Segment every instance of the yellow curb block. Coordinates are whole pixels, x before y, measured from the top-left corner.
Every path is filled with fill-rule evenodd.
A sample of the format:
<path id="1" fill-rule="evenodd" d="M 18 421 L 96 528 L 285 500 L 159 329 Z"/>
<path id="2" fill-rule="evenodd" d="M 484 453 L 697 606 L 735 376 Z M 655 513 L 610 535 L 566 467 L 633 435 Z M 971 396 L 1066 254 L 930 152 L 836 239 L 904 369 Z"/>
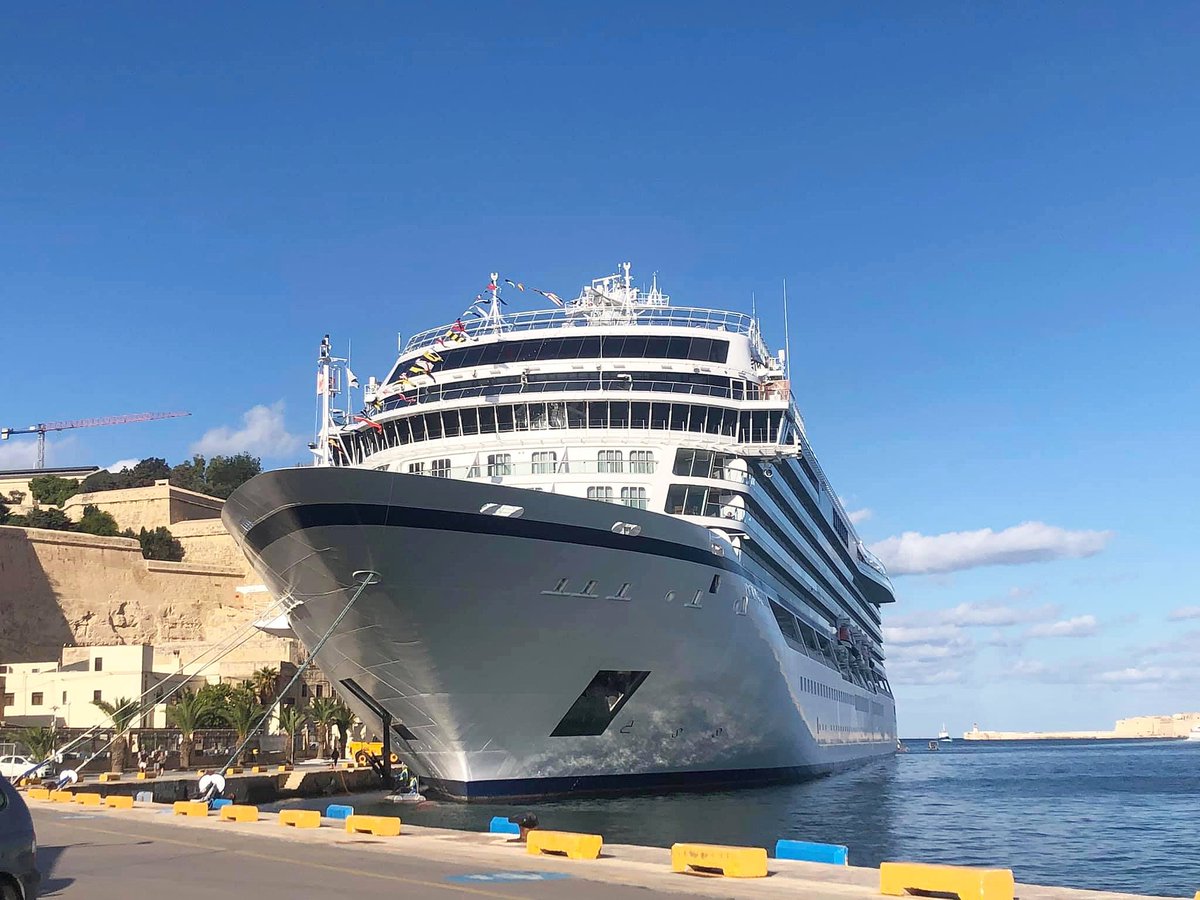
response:
<path id="1" fill-rule="evenodd" d="M 48 799 L 53 802 L 72 802 L 74 798 L 72 791 L 60 790 L 51 790 Z"/>
<path id="2" fill-rule="evenodd" d="M 173 814 L 179 816 L 208 817 L 208 804 L 203 801 L 175 801 L 173 804 Z"/>
<path id="3" fill-rule="evenodd" d="M 767 851 L 763 848 L 753 848 L 717 845 L 676 843 L 671 847 L 671 863 L 673 872 L 711 874 L 718 872 L 728 877 L 751 878 L 767 876 Z"/>
<path id="4" fill-rule="evenodd" d="M 107 772 L 105 773 L 101 773 L 98 780 L 102 783 L 113 782 L 120 781 L 122 777 L 121 773 L 113 772 Z"/>
<path id="5" fill-rule="evenodd" d="M 566 855 L 569 859 L 599 859 L 603 841 L 602 836 L 597 835 L 551 831 L 535 829 L 527 834 L 527 854 L 540 855 L 545 853 Z"/>
<path id="6" fill-rule="evenodd" d="M 319 828 L 321 823 L 321 816 L 319 810 L 311 810 L 293 809 L 291 810 L 282 810 L 279 814 L 278 823 L 283 826 L 302 828 Z"/>
<path id="7" fill-rule="evenodd" d="M 896 862 L 883 862 L 880 867 L 880 893 L 887 895 L 903 895 L 911 891 L 949 893 L 973 900 L 1014 900 L 1014 880 L 1012 871 L 1007 869 L 988 869 L 954 866 Z"/>
<path id="8" fill-rule="evenodd" d="M 234 805 L 222 806 L 219 812 L 219 818 L 223 821 L 248 822 L 255 822 L 259 821 L 259 811 L 256 806 Z"/>
<path id="9" fill-rule="evenodd" d="M 357 834 L 364 833 L 379 836 L 398 836 L 401 832 L 401 820 L 397 817 L 362 815 L 351 815 L 346 818 L 345 831 Z"/>
<path id="10" fill-rule="evenodd" d="M 101 795 L 97 793 L 88 793 L 80 792 L 75 795 L 75 802 L 84 806 L 98 806 L 102 805 L 103 799 Z"/>
<path id="11" fill-rule="evenodd" d="M 46 800 L 50 800 L 51 789 L 45 788 L 30 788 L 27 792 L 27 797 L 31 799 Z"/>
<path id="12" fill-rule="evenodd" d="M 105 804 L 108 808 L 119 809 L 134 809 L 134 797 L 126 795 L 110 795 L 105 799 Z"/>

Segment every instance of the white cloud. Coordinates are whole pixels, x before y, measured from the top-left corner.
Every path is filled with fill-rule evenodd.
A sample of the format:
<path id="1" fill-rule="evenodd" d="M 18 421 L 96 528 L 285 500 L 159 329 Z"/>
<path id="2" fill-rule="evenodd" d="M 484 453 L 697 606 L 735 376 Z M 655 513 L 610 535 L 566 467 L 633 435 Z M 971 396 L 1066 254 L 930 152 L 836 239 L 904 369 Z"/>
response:
<path id="1" fill-rule="evenodd" d="M 1096 676 L 1094 680 L 1098 682 L 1112 684 L 1138 684 L 1177 681 L 1192 677 L 1194 673 L 1160 667 L 1135 667 L 1103 672 Z"/>
<path id="2" fill-rule="evenodd" d="M 964 602 L 939 615 L 946 621 L 960 626 L 986 626 L 1001 627 L 1038 621 L 1057 616 L 1060 607 L 1050 604 L 1034 608 L 1025 609 L 1004 605 L 969 602 Z"/>
<path id="3" fill-rule="evenodd" d="M 873 515 L 873 511 L 869 508 L 864 508 L 848 512 L 849 518 L 852 524 L 857 525 L 870 519 Z"/>
<path id="4" fill-rule="evenodd" d="M 1034 677 L 1046 674 L 1051 671 L 1049 666 L 1042 662 L 1034 660 L 1020 659 L 1014 662 L 1008 669 L 1008 674 L 1014 675 L 1020 677 Z"/>
<path id="5" fill-rule="evenodd" d="M 105 468 L 108 472 L 116 474 L 127 468 L 131 469 L 141 461 L 135 458 L 118 460 Z"/>
<path id="6" fill-rule="evenodd" d="M 7 441 L 0 443 L 0 470 L 13 469 L 33 469 L 37 463 L 37 439 L 34 434 L 11 438 Z M 70 447 L 76 441 L 72 435 L 56 440 L 50 439 L 46 440 L 46 466 L 54 466 L 60 464 L 62 451 Z"/>
<path id="7" fill-rule="evenodd" d="M 1169 620 L 1175 621 L 1200 618 L 1200 606 L 1194 605 L 1189 605 L 1172 610 L 1168 615 Z"/>
<path id="8" fill-rule="evenodd" d="M 210 429 L 191 448 L 191 452 L 206 455 L 230 455 L 245 451 L 257 456 L 272 457 L 284 456 L 294 452 L 304 445 L 302 439 L 286 430 L 283 412 L 284 404 L 282 400 L 270 406 L 256 405 L 242 415 L 243 427 L 236 430 L 227 426 Z"/>
<path id="9" fill-rule="evenodd" d="M 991 565 L 1013 565 L 1058 559 L 1087 557 L 1102 551 L 1114 534 L 1110 531 L 1072 531 L 1040 522 L 1026 522 L 997 532 L 989 528 L 966 532 L 953 532 L 929 536 L 916 532 L 906 532 L 898 537 L 890 537 L 869 547 L 883 561 L 892 575 L 944 573 Z"/>
<path id="10" fill-rule="evenodd" d="M 1026 633 L 1031 637 L 1079 637 L 1093 635 L 1097 630 L 1098 624 L 1094 615 L 1087 614 L 1053 622 L 1034 625 Z"/>

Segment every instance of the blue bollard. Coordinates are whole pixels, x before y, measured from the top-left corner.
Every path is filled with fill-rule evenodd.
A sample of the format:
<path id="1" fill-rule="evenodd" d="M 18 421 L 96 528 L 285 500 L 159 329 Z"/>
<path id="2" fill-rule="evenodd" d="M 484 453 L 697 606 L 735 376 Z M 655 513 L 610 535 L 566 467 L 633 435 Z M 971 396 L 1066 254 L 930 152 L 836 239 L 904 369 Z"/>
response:
<path id="1" fill-rule="evenodd" d="M 218 810 L 226 806 L 233 805 L 233 800 L 226 798 L 216 798 L 210 802 L 210 809 L 214 810 Z"/>
<path id="2" fill-rule="evenodd" d="M 489 833 L 498 834 L 520 834 L 520 829 L 517 824 L 511 822 L 505 817 L 495 816 L 490 820 Z"/>
<path id="3" fill-rule="evenodd" d="M 847 846 L 791 840 L 778 840 L 775 849 L 775 858 L 839 865 L 848 865 L 848 850 Z"/>
<path id="4" fill-rule="evenodd" d="M 343 820 L 354 814 L 354 807 L 347 805 L 331 804 L 326 809 L 324 815 L 326 818 Z"/>

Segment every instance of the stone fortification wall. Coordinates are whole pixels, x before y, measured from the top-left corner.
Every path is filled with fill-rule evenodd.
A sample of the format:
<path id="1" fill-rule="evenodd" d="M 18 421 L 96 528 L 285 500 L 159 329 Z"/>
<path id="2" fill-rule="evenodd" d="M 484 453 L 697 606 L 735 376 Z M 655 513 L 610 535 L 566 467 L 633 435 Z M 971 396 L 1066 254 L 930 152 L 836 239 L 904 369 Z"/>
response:
<path id="1" fill-rule="evenodd" d="M 252 571 L 246 559 L 218 518 L 179 522 L 169 526 L 172 533 L 180 542 L 185 552 L 185 561 L 218 566 L 243 572 L 246 584 L 258 583 L 259 579 Z"/>
<path id="2" fill-rule="evenodd" d="M 1200 713 L 1179 713 L 1171 715 L 1143 716 L 1117 720 L 1114 734 L 1123 737 L 1186 737 L 1192 728 L 1200 725 Z"/>
<path id="3" fill-rule="evenodd" d="M 161 480 L 148 487 L 93 492 L 77 494 L 64 502 L 63 511 L 76 522 L 81 518 L 84 506 L 93 505 L 112 515 L 121 529 L 132 528 L 135 532 L 142 528 L 153 529 L 159 526 L 171 527 L 178 523 L 197 520 L 219 520 L 223 500 L 173 486 L 166 480 Z"/>
<path id="4" fill-rule="evenodd" d="M 263 594 L 241 595 L 235 589 L 246 584 L 247 567 L 243 559 L 238 566 L 211 563 L 203 559 L 228 560 L 215 535 L 193 536 L 198 545 L 209 542 L 199 558 L 176 563 L 144 560 L 135 540 L 0 525 L 0 662 L 17 662 L 58 658 L 63 645 L 146 644 L 165 646 L 177 642 L 215 642 L 256 617 L 268 600 Z M 281 640 L 262 635 L 254 641 L 274 644 L 277 660 L 290 656 Z"/>

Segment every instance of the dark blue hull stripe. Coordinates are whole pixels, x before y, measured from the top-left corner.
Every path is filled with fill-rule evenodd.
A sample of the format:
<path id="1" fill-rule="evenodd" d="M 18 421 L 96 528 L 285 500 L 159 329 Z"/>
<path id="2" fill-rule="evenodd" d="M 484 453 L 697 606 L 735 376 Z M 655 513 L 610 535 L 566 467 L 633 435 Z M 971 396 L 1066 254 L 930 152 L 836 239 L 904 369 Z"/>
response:
<path id="1" fill-rule="evenodd" d="M 447 510 L 359 503 L 319 503 L 286 508 L 275 512 L 256 524 L 246 533 L 244 541 L 258 556 L 272 543 L 297 531 L 309 528 L 333 526 L 367 526 L 396 527 L 506 536 L 559 543 L 567 543 L 653 555 L 686 561 L 743 574 L 743 569 L 737 562 L 705 549 L 655 538 L 618 534 L 607 530 L 575 525 Z"/>
<path id="2" fill-rule="evenodd" d="M 500 800 L 532 800 L 552 798 L 663 792 L 669 791 L 729 789 L 801 782 L 882 759 L 894 754 L 894 745 L 881 743 L 878 753 L 845 761 L 789 767 L 721 770 L 693 772 L 672 772 L 492 780 L 467 782 L 428 778 L 421 780 L 422 793 L 469 802 Z"/>

